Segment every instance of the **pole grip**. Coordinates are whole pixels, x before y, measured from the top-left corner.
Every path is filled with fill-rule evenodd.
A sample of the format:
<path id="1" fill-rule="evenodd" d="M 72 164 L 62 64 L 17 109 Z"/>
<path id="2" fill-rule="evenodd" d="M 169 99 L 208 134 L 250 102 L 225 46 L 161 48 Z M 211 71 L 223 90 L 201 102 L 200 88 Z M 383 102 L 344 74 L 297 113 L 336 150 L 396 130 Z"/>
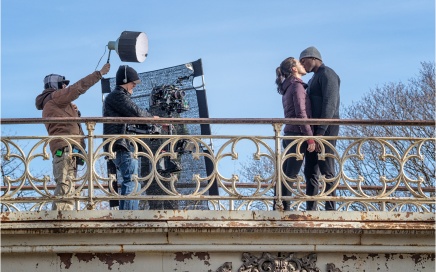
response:
<path id="1" fill-rule="evenodd" d="M 107 58 L 107 63 L 109 63 L 111 51 L 113 50 L 109 50 L 108 59 Z"/>

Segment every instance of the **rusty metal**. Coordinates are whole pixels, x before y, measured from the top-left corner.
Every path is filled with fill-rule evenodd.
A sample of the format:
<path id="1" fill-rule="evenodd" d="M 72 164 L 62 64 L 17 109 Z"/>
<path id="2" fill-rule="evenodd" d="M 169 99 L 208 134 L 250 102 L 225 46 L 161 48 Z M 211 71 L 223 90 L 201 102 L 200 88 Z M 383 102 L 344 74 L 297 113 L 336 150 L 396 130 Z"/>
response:
<path id="1" fill-rule="evenodd" d="M 435 120 L 373 120 L 351 119 L 312 119 L 290 118 L 157 118 L 159 119 L 145 117 L 141 118 L 123 117 L 98 117 L 60 118 L 53 117 L 51 118 L 1 118 L 0 122 L 5 125 L 12 124 L 42 124 L 63 122 L 68 123 L 85 123 L 89 122 L 100 123 L 110 123 L 149 124 L 187 124 L 247 124 L 289 124 L 302 125 L 306 124 L 313 125 L 325 124 L 334 125 L 352 125 L 375 126 L 436 126 Z"/>
<path id="2" fill-rule="evenodd" d="M 49 211 L 18 213 L 14 212 L 1 212 L 2 258 L 2 271 L 185 271 L 227 271 L 231 268 L 241 271 L 299 271 L 294 269 L 300 267 L 308 271 L 402 271 L 433 271 L 435 264 L 434 244 L 435 224 L 435 213 L 371 212 L 324 212 L 234 211 L 198 211 L 162 210 L 150 211 L 85 210 L 80 211 Z M 281 265 L 270 268 L 272 263 Z"/>
<path id="3" fill-rule="evenodd" d="M 373 186 L 365 185 L 361 187 L 363 190 L 377 190 L 375 191 L 381 190 L 385 188 L 388 190 L 395 189 L 391 186 L 384 187 L 380 186 Z M 255 183 L 249 182 L 239 182 L 237 187 L 246 188 L 255 188 L 259 186 Z M 14 190 L 16 189 L 20 189 L 24 191 L 34 190 L 35 186 L 10 186 L 10 189 Z M 422 192 L 433 193 L 436 191 L 436 187 L 429 186 L 429 187 L 422 188 Z M 342 185 L 337 186 L 337 190 L 347 190 L 350 188 L 355 189 L 360 188 L 356 186 L 349 187 Z M 406 192 L 410 190 L 406 186 L 402 186 L 395 187 L 397 191 L 402 191 Z M 181 184 L 180 187 L 183 188 L 189 188 L 193 186 L 190 184 Z M 45 186 L 49 189 L 54 190 L 57 186 L 53 184 Z M 223 185 L 230 188 L 233 184 L 229 182 L 223 182 Z M 9 188 L 5 186 L 0 186 L 0 191 L 4 191 Z M 263 189 L 269 186 L 265 184 L 260 185 Z M 40 186 L 35 187 L 40 190 L 44 189 L 44 187 Z M 306 184 L 302 184 L 300 188 L 306 188 Z M 109 185 L 103 185 L 102 188 L 109 188 Z M 87 190 L 88 186 L 86 185 L 82 187 Z M 76 189 L 81 187 L 76 185 Z"/>

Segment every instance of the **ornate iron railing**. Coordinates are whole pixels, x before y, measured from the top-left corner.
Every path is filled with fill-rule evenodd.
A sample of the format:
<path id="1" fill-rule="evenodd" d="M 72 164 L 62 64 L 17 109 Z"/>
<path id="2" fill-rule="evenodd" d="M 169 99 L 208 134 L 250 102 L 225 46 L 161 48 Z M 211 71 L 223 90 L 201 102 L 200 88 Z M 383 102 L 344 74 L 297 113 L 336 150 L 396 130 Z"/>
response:
<path id="1" fill-rule="evenodd" d="M 2 119 L 2 128 L 11 125 L 40 125 L 57 122 L 86 123 L 86 149 L 79 146 L 80 136 L 14 136 L 2 135 L 2 158 L 1 203 L 2 211 L 40 210 L 51 209 L 51 203 L 55 200 L 74 200 L 78 209 L 110 209 L 110 201 L 124 199 L 140 199 L 142 209 L 148 209 L 150 201 L 176 203 L 175 209 L 247 210 L 261 210 L 282 209 L 282 201 L 290 201 L 291 210 L 305 210 L 305 201 L 319 201 L 318 208 L 323 211 L 323 201 L 336 201 L 338 211 L 356 210 L 361 211 L 404 211 L 435 212 L 435 136 L 426 137 L 405 137 L 398 135 L 355 137 L 345 135 L 337 137 L 310 137 L 320 144 L 331 145 L 326 140 L 337 139 L 333 154 L 326 154 L 322 149 L 319 159 L 329 156 L 335 159 L 336 176 L 330 179 L 320 176 L 319 195 L 309 196 L 305 194 L 305 181 L 302 175 L 293 180 L 282 171 L 283 162 L 290 157 L 304 158 L 302 153 L 286 154 L 289 147 L 282 149 L 281 141 L 285 138 L 292 139 L 292 145 L 301 145 L 308 137 L 285 137 L 280 134 L 283 124 L 289 123 L 314 125 L 324 123 L 358 128 L 368 126 L 383 128 L 395 126 L 402 127 L 418 127 L 434 131 L 435 121 L 347 120 L 253 119 L 129 118 L 72 118 L 68 119 L 50 118 L 46 119 L 31 118 L 27 119 Z M 155 124 L 189 125 L 210 124 L 237 127 L 236 132 L 244 126 L 262 125 L 272 127 L 268 136 L 248 135 L 171 135 L 140 134 L 118 135 L 95 135 L 95 126 L 102 123 Z M 133 156 L 141 161 L 141 174 L 133 178 L 140 191 L 122 197 L 116 188 L 116 175 L 107 173 L 107 161 L 115 157 L 114 152 L 104 152 L 104 145 L 112 145 L 119 138 L 127 138 L 134 148 Z M 71 149 L 78 146 L 78 152 L 72 153 L 73 157 L 83 159 L 84 163 L 73 180 L 73 190 L 69 196 L 54 196 L 55 183 L 52 177 L 50 142 L 56 139 L 63 139 Z M 175 161 L 182 164 L 181 171 L 171 172 L 161 166 L 164 161 Z M 283 182 L 292 196 L 283 196 L 281 188 Z M 249 154 L 251 158 L 242 158 L 239 153 Z M 338 193 L 336 197 L 328 196 L 334 190 Z M 326 183 L 333 185 L 326 191 Z"/>

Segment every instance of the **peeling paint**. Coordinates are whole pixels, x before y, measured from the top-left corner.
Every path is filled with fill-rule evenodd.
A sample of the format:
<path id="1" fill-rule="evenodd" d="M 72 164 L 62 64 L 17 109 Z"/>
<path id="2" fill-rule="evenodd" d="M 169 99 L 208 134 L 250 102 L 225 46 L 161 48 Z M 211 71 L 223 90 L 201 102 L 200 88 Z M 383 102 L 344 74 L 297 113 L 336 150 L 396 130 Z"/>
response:
<path id="1" fill-rule="evenodd" d="M 343 262 L 345 262 L 351 259 L 351 260 L 355 260 L 353 261 L 357 260 L 357 257 L 354 255 L 353 255 L 349 257 L 347 255 L 343 255 Z"/>
<path id="2" fill-rule="evenodd" d="M 182 220 L 186 219 L 182 216 L 172 216 L 174 217 L 169 217 L 170 220 Z"/>
<path id="3" fill-rule="evenodd" d="M 63 212 L 61 218 L 58 212 L 1 213 L 3 224 L 1 228 L 2 239 L 6 238 L 7 244 L 1 246 L 13 261 L 9 265 L 18 260 L 15 265 L 30 262 L 24 271 L 72 271 L 81 268 L 96 268 L 104 270 L 129 271 L 133 267 L 142 266 L 142 262 L 146 261 L 147 268 L 152 264 L 160 268 L 164 265 L 166 272 L 171 265 L 176 269 L 170 271 L 199 271 L 188 268 L 194 267 L 207 271 L 221 261 L 232 261 L 236 265 L 241 261 L 233 255 L 247 248 L 256 251 L 272 247 L 279 249 L 284 247 L 295 248 L 296 252 L 313 251 L 323 257 L 323 261 L 337 261 L 342 259 L 341 269 L 351 268 L 343 271 L 426 271 L 434 268 L 434 236 L 435 232 L 434 215 L 416 213 L 408 215 L 391 213 L 338 213 L 331 217 L 320 213 L 303 213 L 253 212 L 251 218 L 249 213 L 228 212 L 204 213 L 196 211 L 191 213 L 181 211 L 130 213 L 123 214 L 119 211 L 97 213 L 86 211 Z M 85 234 L 98 234 L 98 239 L 94 240 L 95 236 Z M 26 259 L 29 254 L 35 254 L 34 257 Z M 42 259 L 35 256 L 50 256 Z M 313 233 L 316 239 L 309 239 Z M 156 220 L 156 215 L 163 220 Z M 98 271 L 92 269 L 83 271 Z"/>
<path id="4" fill-rule="evenodd" d="M 227 225 L 227 226 L 232 227 L 250 227 L 251 225 L 246 223 L 236 222 L 229 222 Z"/>
<path id="5" fill-rule="evenodd" d="M 110 213 L 106 215 L 101 217 L 91 217 L 90 220 L 102 220 L 107 219 L 111 220 L 114 219 L 112 213 Z"/>
<path id="6" fill-rule="evenodd" d="M 71 259 L 73 255 L 72 253 L 61 253 L 57 254 L 60 259 L 61 264 L 64 264 L 65 269 L 69 269 L 72 263 L 72 261 Z"/>
<path id="7" fill-rule="evenodd" d="M 421 262 L 421 254 L 413 254 L 411 257 L 414 261 L 415 264 L 417 264 Z"/>
<path id="8" fill-rule="evenodd" d="M 391 257 L 393 260 L 393 254 L 385 254 L 386 262 L 388 262 Z"/>
<path id="9" fill-rule="evenodd" d="M 112 266 L 116 260 L 120 265 L 123 265 L 127 263 L 134 263 L 134 262 L 136 255 L 135 253 L 109 253 L 105 254 L 100 253 L 96 254 L 95 254 L 100 261 L 108 265 L 108 269 L 112 271 Z"/>
<path id="10" fill-rule="evenodd" d="M 96 256 L 92 253 L 76 253 L 75 255 L 78 260 L 81 261 L 88 263 L 88 262 L 92 261 L 95 257 Z"/>
<path id="11" fill-rule="evenodd" d="M 431 254 L 415 254 L 411 255 L 412 260 L 414 260 L 414 263 L 417 265 L 421 263 L 426 260 L 430 259 L 433 263 L 435 259 L 435 254 L 433 253 Z"/>
<path id="12" fill-rule="evenodd" d="M 198 253 L 193 254 L 199 258 L 197 259 L 204 260 L 210 260 L 210 256 L 208 252 L 196 252 Z"/>
<path id="13" fill-rule="evenodd" d="M 379 258 L 379 255 L 374 253 L 370 253 L 372 254 L 368 254 L 368 257 L 373 258 L 371 259 L 378 258 Z"/>
<path id="14" fill-rule="evenodd" d="M 83 262 L 90 263 L 93 259 L 97 258 L 99 261 L 108 265 L 108 269 L 111 270 L 115 262 L 119 263 L 121 265 L 128 263 L 133 263 L 135 259 L 136 255 L 135 253 L 96 253 L 98 254 L 90 253 L 76 253 L 75 256 L 79 262 Z M 60 258 L 61 264 L 64 264 L 65 269 L 69 269 L 73 262 L 72 263 L 73 253 L 60 253 L 56 255 Z"/>
<path id="15" fill-rule="evenodd" d="M 8 217 L 9 213 L 10 212 L 5 212 L 7 213 L 2 213 L 1 216 L 1 221 L 4 222 L 8 222 L 9 220 L 9 215 Z"/>
<path id="16" fill-rule="evenodd" d="M 210 266 L 209 259 L 210 261 L 210 254 L 207 252 L 174 252 L 175 256 L 174 260 L 177 262 L 186 262 L 186 260 L 191 260 L 195 259 L 192 257 L 196 257 L 198 259 L 203 261 L 205 265 Z"/>
<path id="17" fill-rule="evenodd" d="M 194 253 L 190 252 L 177 252 L 176 251 L 174 260 L 178 262 L 183 262 L 187 259 L 192 259 L 192 254 Z"/>

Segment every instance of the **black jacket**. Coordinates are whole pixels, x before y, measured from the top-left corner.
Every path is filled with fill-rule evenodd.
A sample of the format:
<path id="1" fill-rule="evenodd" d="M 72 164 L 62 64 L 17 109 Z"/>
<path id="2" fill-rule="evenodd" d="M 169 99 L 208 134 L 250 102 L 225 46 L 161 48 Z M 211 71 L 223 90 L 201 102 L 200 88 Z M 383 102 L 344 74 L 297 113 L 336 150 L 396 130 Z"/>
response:
<path id="1" fill-rule="evenodd" d="M 120 86 L 116 86 L 114 90 L 107 95 L 104 101 L 103 114 L 104 117 L 149 117 L 151 116 L 149 112 L 140 108 L 133 102 L 131 98 L 131 94 L 126 90 Z M 111 135 L 126 134 L 127 124 L 123 123 L 124 124 L 105 123 L 103 126 L 103 133 L 106 135 Z M 124 150 L 130 150 L 126 139 L 119 139 L 115 142 L 113 150 L 116 151 L 121 149 Z M 106 145 L 105 150 L 109 147 Z"/>
<path id="2" fill-rule="evenodd" d="M 322 64 L 309 82 L 307 91 L 311 102 L 312 118 L 333 119 L 339 119 L 340 93 L 339 91 L 340 87 L 340 78 L 332 69 Z M 329 125 L 319 125 L 315 126 L 314 135 L 324 135 Z"/>

